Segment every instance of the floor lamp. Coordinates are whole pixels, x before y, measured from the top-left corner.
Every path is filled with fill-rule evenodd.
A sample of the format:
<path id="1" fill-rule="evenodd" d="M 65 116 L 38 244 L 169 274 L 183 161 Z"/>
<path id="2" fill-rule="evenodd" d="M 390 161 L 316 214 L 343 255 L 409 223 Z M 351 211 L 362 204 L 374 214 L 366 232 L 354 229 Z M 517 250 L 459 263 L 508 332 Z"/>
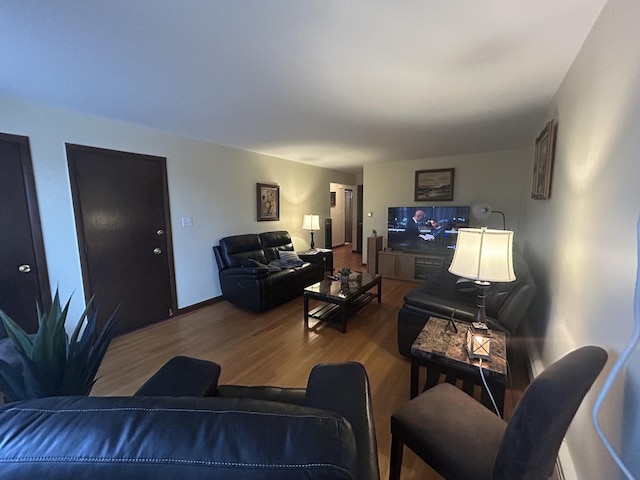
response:
<path id="1" fill-rule="evenodd" d="M 504 212 L 492 209 L 489 203 L 477 203 L 472 206 L 472 212 L 473 216 L 480 220 L 483 220 L 487 218 L 493 213 L 499 213 L 502 217 L 502 222 L 503 230 L 506 230 L 506 221 Z"/>

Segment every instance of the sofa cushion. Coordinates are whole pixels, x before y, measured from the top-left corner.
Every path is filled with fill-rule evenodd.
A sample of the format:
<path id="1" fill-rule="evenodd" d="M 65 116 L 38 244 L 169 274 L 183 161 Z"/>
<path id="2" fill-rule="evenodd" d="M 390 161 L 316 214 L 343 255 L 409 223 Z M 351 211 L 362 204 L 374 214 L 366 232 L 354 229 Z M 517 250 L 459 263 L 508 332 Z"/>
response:
<path id="1" fill-rule="evenodd" d="M 0 407 L 0 469 L 3 478 L 20 479 L 46 478 L 51 479 L 90 478 L 94 480 L 119 478 L 162 479 L 188 478 L 263 479 L 318 479 L 323 478 L 354 479 L 357 471 L 357 450 L 353 431 L 349 422 L 337 414 L 313 408 L 260 400 L 222 398 L 166 397 L 49 397 Z"/>
<path id="2" fill-rule="evenodd" d="M 266 257 L 268 261 L 267 263 L 279 258 L 279 251 L 293 251 L 294 247 L 289 232 L 285 231 L 273 231 L 271 232 L 265 232 L 260 234 L 261 243 Z"/>

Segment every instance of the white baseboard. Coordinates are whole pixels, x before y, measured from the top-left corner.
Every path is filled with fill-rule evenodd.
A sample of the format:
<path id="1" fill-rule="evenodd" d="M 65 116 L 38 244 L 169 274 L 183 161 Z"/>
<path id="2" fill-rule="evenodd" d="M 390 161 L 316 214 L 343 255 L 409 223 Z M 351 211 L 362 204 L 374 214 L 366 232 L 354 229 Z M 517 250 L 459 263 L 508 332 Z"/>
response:
<path id="1" fill-rule="evenodd" d="M 573 461 L 564 439 L 560 447 L 554 470 L 554 475 L 550 478 L 560 480 L 578 480 Z M 524 321 L 522 328 L 525 340 L 529 362 L 529 379 L 531 380 L 537 376 L 544 368 L 539 351 L 530 332 L 527 324 Z"/>

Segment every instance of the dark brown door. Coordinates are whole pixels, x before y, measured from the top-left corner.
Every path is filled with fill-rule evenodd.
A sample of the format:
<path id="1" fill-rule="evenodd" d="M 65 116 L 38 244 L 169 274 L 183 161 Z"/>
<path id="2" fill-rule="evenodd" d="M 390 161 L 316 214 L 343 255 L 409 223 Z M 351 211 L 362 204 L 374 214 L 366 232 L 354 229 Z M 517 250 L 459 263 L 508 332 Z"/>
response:
<path id="1" fill-rule="evenodd" d="M 94 303 L 100 308 L 100 322 L 104 322 L 110 313 L 120 304 L 120 333 L 171 317 L 176 309 L 176 300 L 165 158 L 67 144 L 67 152 L 86 298 L 95 297 Z"/>
<path id="2" fill-rule="evenodd" d="M 36 303 L 45 309 L 50 308 L 51 299 L 32 167 L 28 137 L 4 134 L 0 135 L 0 308 L 23 328 L 31 333 L 37 330 Z"/>

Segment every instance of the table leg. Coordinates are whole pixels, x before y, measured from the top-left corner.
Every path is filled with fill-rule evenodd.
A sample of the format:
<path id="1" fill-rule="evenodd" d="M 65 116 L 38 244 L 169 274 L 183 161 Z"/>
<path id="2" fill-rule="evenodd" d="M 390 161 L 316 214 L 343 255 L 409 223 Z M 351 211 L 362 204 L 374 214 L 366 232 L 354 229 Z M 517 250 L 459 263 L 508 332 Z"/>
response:
<path id="1" fill-rule="evenodd" d="M 431 365 L 427 366 L 426 379 L 422 392 L 438 384 L 440 377 L 440 370 Z"/>
<path id="2" fill-rule="evenodd" d="M 377 300 L 378 303 L 381 303 L 382 289 L 382 285 L 381 278 L 380 276 L 377 280 L 378 291 Z"/>
<path id="3" fill-rule="evenodd" d="M 304 301 L 304 320 L 305 328 L 308 328 L 308 322 L 309 302 L 309 298 L 305 295 L 303 295 Z"/>
<path id="4" fill-rule="evenodd" d="M 410 397 L 411 399 L 417 396 L 418 394 L 419 372 L 419 368 L 420 364 L 416 359 L 412 358 L 411 361 L 410 385 Z"/>
<path id="5" fill-rule="evenodd" d="M 341 312 L 341 331 L 342 333 L 346 333 L 347 329 L 347 318 L 348 308 L 347 304 L 344 304 L 340 306 Z"/>

